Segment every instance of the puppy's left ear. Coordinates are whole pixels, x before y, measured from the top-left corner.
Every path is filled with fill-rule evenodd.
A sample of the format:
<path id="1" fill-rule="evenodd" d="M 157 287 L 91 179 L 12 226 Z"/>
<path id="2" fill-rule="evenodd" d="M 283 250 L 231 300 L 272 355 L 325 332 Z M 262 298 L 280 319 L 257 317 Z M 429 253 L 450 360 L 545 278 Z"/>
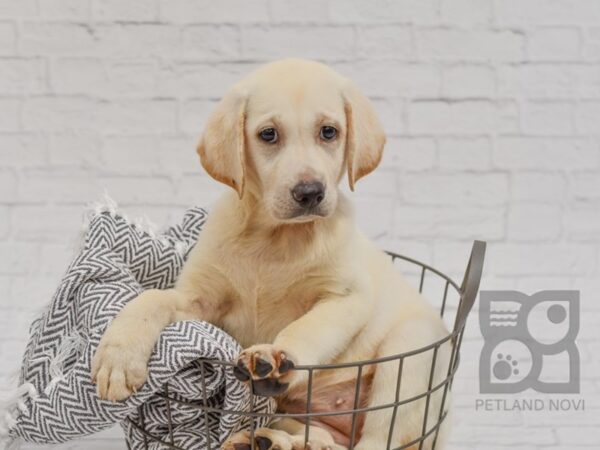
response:
<path id="1" fill-rule="evenodd" d="M 238 85 L 232 88 L 223 98 L 209 118 L 204 130 L 200 143 L 197 149 L 203 167 L 214 179 L 228 185 L 237 191 L 240 199 L 244 192 L 246 167 L 245 160 L 245 127 L 247 96 L 242 86 Z"/>
<path id="2" fill-rule="evenodd" d="M 348 80 L 343 90 L 343 95 L 347 126 L 346 151 L 348 178 L 350 189 L 354 191 L 354 185 L 359 179 L 373 171 L 380 164 L 386 139 L 384 130 L 370 101 L 359 90 L 354 84 Z"/>

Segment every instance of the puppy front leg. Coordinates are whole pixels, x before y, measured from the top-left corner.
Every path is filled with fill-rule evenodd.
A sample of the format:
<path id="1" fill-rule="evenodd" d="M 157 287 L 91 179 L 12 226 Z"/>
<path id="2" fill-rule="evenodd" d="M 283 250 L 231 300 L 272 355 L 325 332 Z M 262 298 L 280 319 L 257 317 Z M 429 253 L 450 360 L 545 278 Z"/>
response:
<path id="1" fill-rule="evenodd" d="M 329 362 L 345 349 L 353 338 L 368 321 L 372 312 L 372 307 L 366 296 L 355 293 L 347 296 L 323 298 L 309 312 L 290 324 L 277 335 L 273 345 L 289 352 L 297 364 L 324 364 Z"/>
<path id="2" fill-rule="evenodd" d="M 126 399 L 146 381 L 147 364 L 161 331 L 167 326 L 177 321 L 195 319 L 200 319 L 217 324 L 224 310 L 222 299 L 227 289 L 227 280 L 212 266 L 196 262 L 199 258 L 194 258 L 194 249 L 177 282 L 175 288 L 164 290 L 153 289 L 145 291 L 126 305 L 110 324 L 103 336 L 92 361 L 92 378 L 97 385 L 98 397 L 115 401 Z"/>
<path id="3" fill-rule="evenodd" d="M 191 308 L 192 297 L 173 289 L 163 290 L 151 289 L 144 292 L 126 305 L 110 324 L 103 336 L 92 361 L 92 378 L 96 385 L 99 398 L 115 401 L 122 400 L 128 397 L 144 383 L 146 378 L 147 363 L 160 333 L 164 328 L 175 321 L 187 319 L 193 316 Z"/>
<path id="4" fill-rule="evenodd" d="M 355 293 L 347 296 L 331 297 L 320 300 L 309 312 L 290 324 L 279 333 L 272 344 L 258 344 L 245 349 L 239 357 L 236 369 L 236 376 L 243 381 L 252 380 L 255 391 L 260 395 L 279 395 L 290 385 L 302 381 L 300 377 L 306 376 L 305 371 L 289 371 L 296 364 L 323 364 L 329 362 L 339 354 L 348 346 L 352 339 L 368 321 L 372 311 L 366 296 Z"/>

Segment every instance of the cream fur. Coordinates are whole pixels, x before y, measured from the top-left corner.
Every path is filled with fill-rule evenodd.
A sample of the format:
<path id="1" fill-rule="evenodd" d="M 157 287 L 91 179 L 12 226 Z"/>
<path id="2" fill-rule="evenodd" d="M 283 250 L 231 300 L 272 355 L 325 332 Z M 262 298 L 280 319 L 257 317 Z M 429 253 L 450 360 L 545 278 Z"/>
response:
<path id="1" fill-rule="evenodd" d="M 297 364 L 316 364 L 370 359 L 420 348 L 448 334 L 439 316 L 393 267 L 391 260 L 356 229 L 349 201 L 339 192 L 337 185 L 347 170 L 351 185 L 374 169 L 379 162 L 386 137 L 368 100 L 349 82 L 322 64 L 298 60 L 285 60 L 265 66 L 238 84 L 223 100 L 206 128 L 198 150 L 205 168 L 216 179 L 233 187 L 212 211 L 202 235 L 190 255 L 174 289 L 146 291 L 122 310 L 105 334 L 92 364 L 100 398 L 123 400 L 145 381 L 147 362 L 161 329 L 176 320 L 203 319 L 222 327 L 242 343 L 246 350 L 240 357 L 251 365 L 256 354 L 276 364 L 282 353 Z M 294 202 L 288 192 L 297 182 L 319 179 L 327 188 L 319 214 L 293 217 Z M 405 359 L 400 398 L 408 398 L 426 390 L 433 352 Z M 392 449 L 421 435 L 425 399 L 399 408 Z M 355 449 L 372 450 L 386 448 L 391 411 L 385 410 L 367 414 L 361 438 Z M 394 401 L 398 363 L 382 364 L 374 370 L 369 405 L 388 403 Z M 282 448 L 297 448 L 304 426 L 288 419 L 274 426 L 279 430 L 258 430 Z M 274 372 L 273 376 L 290 383 L 289 391 L 305 389 L 306 380 L 294 371 L 281 375 Z M 447 371 L 450 350 L 447 344 L 438 354 L 435 382 L 439 383 Z M 266 126 L 277 128 L 281 139 L 276 145 L 263 143 L 256 135 Z M 314 449 L 334 445 L 329 433 L 315 428 L 311 434 Z M 336 126 L 339 137 L 332 143 L 318 139 L 322 124 Z M 428 423 L 436 423 L 441 394 L 432 396 Z M 341 371 L 332 378 L 332 385 L 352 378 L 356 372 Z M 224 448 L 248 438 L 243 433 L 232 438 Z M 423 448 L 431 447 L 431 438 Z"/>

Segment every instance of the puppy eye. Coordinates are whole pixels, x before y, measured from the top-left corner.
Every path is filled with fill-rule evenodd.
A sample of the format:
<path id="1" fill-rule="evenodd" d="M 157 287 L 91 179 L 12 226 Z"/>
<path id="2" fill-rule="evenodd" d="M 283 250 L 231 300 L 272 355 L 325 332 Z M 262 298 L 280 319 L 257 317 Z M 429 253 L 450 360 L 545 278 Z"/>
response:
<path id="1" fill-rule="evenodd" d="M 320 131 L 320 138 L 326 141 L 330 141 L 336 138 L 337 136 L 337 129 L 331 126 L 323 126 Z"/>
<path id="2" fill-rule="evenodd" d="M 259 135 L 260 139 L 266 142 L 271 144 L 276 143 L 278 138 L 278 134 L 276 130 L 273 128 L 266 128 L 261 131 L 260 131 Z"/>

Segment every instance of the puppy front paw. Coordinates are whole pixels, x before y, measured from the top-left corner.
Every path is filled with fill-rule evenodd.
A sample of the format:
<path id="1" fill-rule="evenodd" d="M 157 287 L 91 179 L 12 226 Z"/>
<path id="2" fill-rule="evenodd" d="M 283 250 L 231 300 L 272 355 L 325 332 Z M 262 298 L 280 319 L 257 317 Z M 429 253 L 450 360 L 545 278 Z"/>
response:
<path id="1" fill-rule="evenodd" d="M 139 353 L 131 350 L 131 348 L 127 346 L 109 342 L 104 342 L 99 346 L 92 360 L 92 380 L 97 386 L 97 394 L 100 399 L 113 401 L 123 401 L 137 391 L 145 382 L 147 375 L 147 359 Z"/>
<path id="2" fill-rule="evenodd" d="M 242 352 L 239 356 L 234 370 L 234 374 L 238 380 L 252 383 L 254 393 L 257 395 L 270 397 L 279 395 L 285 391 L 289 385 L 290 380 L 293 374 L 294 363 L 286 353 L 270 344 L 253 345 Z"/>

